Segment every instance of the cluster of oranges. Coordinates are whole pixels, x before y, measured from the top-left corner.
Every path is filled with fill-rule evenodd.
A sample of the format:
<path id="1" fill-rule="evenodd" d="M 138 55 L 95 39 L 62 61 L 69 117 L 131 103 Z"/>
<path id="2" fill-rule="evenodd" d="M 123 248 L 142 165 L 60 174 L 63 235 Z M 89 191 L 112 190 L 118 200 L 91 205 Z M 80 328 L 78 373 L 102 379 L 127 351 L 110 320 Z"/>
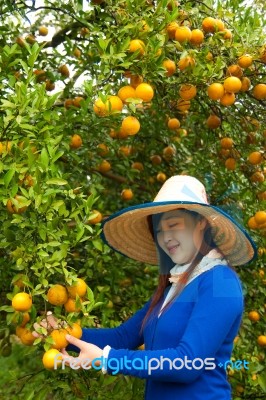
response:
<path id="1" fill-rule="evenodd" d="M 257 211 L 254 216 L 250 217 L 248 221 L 248 227 L 251 229 L 258 229 L 265 230 L 266 228 L 266 211 Z"/>
<path id="2" fill-rule="evenodd" d="M 46 368 L 53 368 L 53 364 L 52 360 L 57 353 L 68 345 L 66 335 L 69 334 L 79 339 L 82 335 L 82 329 L 78 321 L 68 325 L 65 321 L 58 320 L 56 329 L 48 324 L 46 330 L 41 329 L 41 334 L 45 339 L 51 348 L 44 353 L 43 359 L 43 363 Z M 81 307 L 77 306 L 77 302 L 81 305 L 87 292 L 87 283 L 82 279 L 77 277 L 77 281 L 73 284 L 69 286 L 65 286 L 60 284 L 56 284 L 50 287 L 47 293 L 47 301 L 54 306 L 64 306 L 66 313 L 80 313 Z M 33 330 L 28 324 L 29 322 L 32 326 L 34 321 L 31 321 L 30 312 L 33 304 L 31 295 L 23 291 L 15 294 L 12 300 L 12 306 L 14 310 L 14 314 L 13 321 L 16 325 L 16 333 L 22 344 L 30 346 L 35 342 L 36 338 L 33 334 Z"/>

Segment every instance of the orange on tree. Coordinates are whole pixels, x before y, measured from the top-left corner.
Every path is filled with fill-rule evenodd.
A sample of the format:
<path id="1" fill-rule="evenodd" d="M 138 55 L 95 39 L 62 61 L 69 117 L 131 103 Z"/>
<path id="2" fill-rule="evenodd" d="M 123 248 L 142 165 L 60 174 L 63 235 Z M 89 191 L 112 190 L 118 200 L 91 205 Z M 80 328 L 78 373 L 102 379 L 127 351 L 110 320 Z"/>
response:
<path id="1" fill-rule="evenodd" d="M 48 91 L 53 91 L 55 88 L 55 83 L 49 80 L 47 80 L 45 84 L 45 89 Z"/>
<path id="2" fill-rule="evenodd" d="M 171 118 L 169 119 L 167 124 L 169 129 L 174 130 L 179 128 L 180 126 L 180 121 L 176 118 Z"/>
<path id="3" fill-rule="evenodd" d="M 250 311 L 248 314 L 248 316 L 249 320 L 250 320 L 254 322 L 256 322 L 260 320 L 260 316 L 258 312 L 256 311 Z"/>
<path id="4" fill-rule="evenodd" d="M 76 322 L 75 322 L 71 325 L 73 326 L 69 326 L 65 328 L 68 334 L 71 334 L 69 335 L 76 337 L 74 338 L 80 339 L 82 336 L 82 329 L 80 325 Z"/>
<path id="5" fill-rule="evenodd" d="M 133 150 L 132 146 L 128 145 L 126 146 L 121 146 L 119 149 L 119 153 L 121 153 L 125 156 L 127 157 L 131 155 Z"/>
<path id="6" fill-rule="evenodd" d="M 68 295 L 67 290 L 64 285 L 56 284 L 55 285 L 49 288 L 47 295 L 47 299 L 49 303 L 56 306 L 65 304 L 68 299 Z"/>
<path id="7" fill-rule="evenodd" d="M 68 333 L 66 329 L 60 328 L 62 329 L 54 329 L 50 334 L 50 336 L 53 340 L 52 348 L 60 350 L 61 349 L 65 348 L 68 344 L 68 342 L 65 337 Z"/>
<path id="8" fill-rule="evenodd" d="M 252 56 L 248 55 L 249 54 L 245 54 L 241 56 L 238 59 L 238 64 L 240 67 L 245 69 L 251 66 L 253 61 L 253 60 Z"/>
<path id="9" fill-rule="evenodd" d="M 128 98 L 134 98 L 136 97 L 136 93 L 134 88 L 132 86 L 128 85 L 121 87 L 118 92 L 118 96 L 124 103 L 126 102 Z"/>
<path id="10" fill-rule="evenodd" d="M 48 33 L 48 28 L 45 26 L 40 26 L 38 30 L 39 35 L 42 36 L 46 36 Z"/>
<path id="11" fill-rule="evenodd" d="M 181 99 L 177 101 L 176 107 L 178 110 L 183 112 L 189 110 L 190 106 L 191 106 L 191 102 L 189 100 L 185 100 Z"/>
<path id="12" fill-rule="evenodd" d="M 80 49 L 79 48 L 75 48 L 73 51 L 73 55 L 78 58 L 80 58 L 82 53 Z"/>
<path id="13" fill-rule="evenodd" d="M 189 67 L 193 68 L 195 65 L 195 59 L 193 57 L 189 56 L 185 56 L 181 58 L 178 63 L 178 68 L 182 71 Z"/>
<path id="14" fill-rule="evenodd" d="M 224 22 L 220 19 L 215 19 L 215 26 L 216 30 L 221 31 L 223 31 L 225 27 Z"/>
<path id="15" fill-rule="evenodd" d="M 253 215 L 252 217 L 250 217 L 247 223 L 248 227 L 251 229 L 258 229 L 258 225 Z"/>
<path id="16" fill-rule="evenodd" d="M 249 78 L 247 77 L 243 77 L 241 80 L 242 85 L 240 90 L 241 92 L 245 92 L 249 90 L 251 85 L 251 82 Z"/>
<path id="17" fill-rule="evenodd" d="M 261 335 L 257 338 L 257 342 L 260 346 L 265 347 L 266 345 L 266 335 Z"/>
<path id="18" fill-rule="evenodd" d="M 258 225 L 258 226 L 266 223 L 266 211 L 257 211 L 254 216 L 255 220 Z"/>
<path id="19" fill-rule="evenodd" d="M 236 168 L 236 160 L 234 158 L 230 157 L 225 161 L 225 165 L 226 169 L 231 170 L 235 170 Z"/>
<path id="20" fill-rule="evenodd" d="M 223 37 L 225 40 L 229 40 L 232 39 L 233 36 L 231 31 L 230 30 L 225 28 L 222 32 L 223 33 Z"/>
<path id="21" fill-rule="evenodd" d="M 140 84 L 143 82 L 143 77 L 139 75 L 134 75 L 130 74 L 130 87 L 131 85 L 134 89 L 135 88 Z"/>
<path id="22" fill-rule="evenodd" d="M 168 24 L 166 29 L 169 37 L 170 39 L 174 39 L 175 38 L 175 34 L 176 30 L 179 26 L 177 22 L 173 21 L 175 22 L 172 22 Z"/>
<path id="23" fill-rule="evenodd" d="M 73 106 L 73 99 L 66 99 L 64 102 L 64 106 L 67 110 L 68 109 L 72 106 Z"/>
<path id="24" fill-rule="evenodd" d="M 234 76 L 232 76 L 227 78 L 226 78 L 223 84 L 225 91 L 231 93 L 235 93 L 239 92 L 242 86 L 241 80 L 238 78 Z"/>
<path id="25" fill-rule="evenodd" d="M 69 69 L 68 69 L 67 65 L 63 64 L 65 65 L 61 65 L 58 69 L 58 72 L 62 74 L 61 75 L 65 77 L 69 77 L 70 75 Z"/>
<path id="26" fill-rule="evenodd" d="M 161 172 L 159 172 L 156 177 L 157 181 L 161 183 L 164 183 L 166 181 L 167 177 L 165 173 Z"/>
<path id="27" fill-rule="evenodd" d="M 87 285 L 85 281 L 83 279 L 79 278 L 78 278 L 76 282 L 70 286 L 67 286 L 67 290 L 70 297 L 75 299 L 77 295 L 80 297 L 84 297 L 87 292 Z"/>
<path id="28" fill-rule="evenodd" d="M 140 55 L 144 55 L 145 53 L 145 45 L 143 41 L 138 39 L 133 39 L 135 40 L 131 40 L 129 44 L 129 52 L 134 52 L 139 51 Z"/>
<path id="29" fill-rule="evenodd" d="M 82 139 L 80 135 L 79 134 L 75 134 L 71 136 L 70 143 L 70 148 L 75 149 L 80 148 L 82 145 Z"/>
<path id="30" fill-rule="evenodd" d="M 97 152 L 98 152 L 100 156 L 104 157 L 105 156 L 109 153 L 109 149 L 107 145 L 105 143 L 101 143 L 97 145 Z"/>
<path id="31" fill-rule="evenodd" d="M 253 96 L 258 100 L 265 100 L 266 98 L 266 84 L 258 84 L 254 86 L 253 91 Z"/>
<path id="32" fill-rule="evenodd" d="M 265 178 L 264 174 L 260 171 L 255 171 L 251 176 L 250 178 L 251 182 L 257 183 L 261 183 L 264 182 Z"/>
<path id="33" fill-rule="evenodd" d="M 162 159 L 160 155 L 152 155 L 150 158 L 151 161 L 153 165 L 160 165 L 162 161 Z"/>
<path id="34" fill-rule="evenodd" d="M 224 95 L 225 89 L 224 91 L 224 86 L 220 83 L 212 83 L 212 84 L 208 86 L 207 92 L 210 99 L 215 100 L 219 100 Z"/>
<path id="35" fill-rule="evenodd" d="M 221 120 L 217 115 L 213 114 L 211 114 L 206 121 L 207 126 L 211 129 L 215 129 L 219 127 L 221 124 Z"/>
<path id="36" fill-rule="evenodd" d="M 130 189 L 123 189 L 121 193 L 121 196 L 123 200 L 128 201 L 132 199 L 134 195 L 132 190 Z"/>
<path id="37" fill-rule="evenodd" d="M 191 34 L 190 43 L 194 45 L 199 45 L 203 43 L 204 39 L 204 34 L 202 30 L 198 29 L 193 29 L 191 32 Z"/>
<path id="38" fill-rule="evenodd" d="M 137 169 L 135 170 L 143 171 L 144 169 L 143 163 L 139 162 L 133 162 L 131 166 L 132 169 Z"/>
<path id="39" fill-rule="evenodd" d="M 232 64 L 234 65 L 230 65 L 227 69 L 226 74 L 228 76 L 232 76 L 240 78 L 243 76 L 243 71 L 241 67 L 237 64 Z"/>
<path id="40" fill-rule="evenodd" d="M 78 96 L 74 98 L 72 102 L 72 105 L 75 107 L 79 108 L 81 107 L 81 103 L 84 99 L 83 97 L 79 96 Z"/>
<path id="41" fill-rule="evenodd" d="M 139 121 L 136 117 L 132 116 L 128 116 L 123 119 L 121 127 L 124 133 L 128 135 L 134 135 L 138 133 L 140 129 L 140 125 Z"/>
<path id="42" fill-rule="evenodd" d="M 76 300 L 70 297 L 69 297 L 66 303 L 64 303 L 64 307 L 66 312 L 69 313 L 75 312 L 77 313 L 81 311 L 81 307 L 77 305 L 76 304 Z M 83 299 L 80 299 L 81 304 L 83 301 Z"/>
<path id="43" fill-rule="evenodd" d="M 106 160 L 104 160 L 99 164 L 98 169 L 100 172 L 105 173 L 109 171 L 110 169 L 111 171 L 111 164 Z"/>
<path id="44" fill-rule="evenodd" d="M 88 219 L 88 224 L 94 225 L 102 221 L 103 216 L 102 215 L 100 211 L 96 210 L 92 210 L 92 214 L 95 214 L 95 217 L 91 219 Z"/>
<path id="45" fill-rule="evenodd" d="M 109 96 L 106 103 L 106 110 L 108 114 L 116 112 L 121 112 L 124 106 L 122 100 L 117 96 Z"/>
<path id="46" fill-rule="evenodd" d="M 62 354 L 60 357 L 60 353 L 59 350 L 55 349 L 49 349 L 49 350 L 45 352 L 42 358 L 42 362 L 45 368 L 50 370 L 53 369 L 54 369 L 62 363 Z"/>
<path id="47" fill-rule="evenodd" d="M 182 84 L 180 88 L 179 93 L 180 97 L 184 100 L 190 100 L 195 97 L 197 93 L 197 89 L 194 85 L 190 84 Z"/>
<path id="48" fill-rule="evenodd" d="M 216 22 L 215 18 L 211 17 L 207 17 L 203 19 L 202 24 L 202 28 L 204 32 L 209 33 L 214 33 L 216 28 Z"/>
<path id="49" fill-rule="evenodd" d="M 32 334 L 31 330 L 28 329 L 24 327 L 20 326 L 21 327 L 17 327 L 16 332 L 17 335 L 20 339 L 23 344 L 29 346 L 33 345 L 33 344 L 36 339 L 36 337 Z"/>
<path id="50" fill-rule="evenodd" d="M 14 214 L 20 214 L 26 211 L 28 207 L 26 206 L 21 206 L 21 205 L 23 201 L 24 197 L 19 195 L 16 195 L 14 198 L 18 205 L 13 203 L 11 199 L 8 199 L 6 206 L 9 213 Z"/>
<path id="51" fill-rule="evenodd" d="M 94 103 L 93 107 L 93 111 L 99 116 L 105 116 L 107 115 L 106 104 L 101 100 L 103 99 L 98 98 Z"/>
<path id="52" fill-rule="evenodd" d="M 146 83 L 142 83 L 138 85 L 135 90 L 136 98 L 140 98 L 141 99 L 145 102 L 147 102 L 151 101 L 154 95 L 154 91 L 151 85 L 150 85 Z"/>
<path id="53" fill-rule="evenodd" d="M 173 75 L 176 71 L 176 65 L 174 61 L 169 59 L 167 59 L 163 61 L 163 66 L 166 70 L 166 76 L 169 77 Z"/>
<path id="54" fill-rule="evenodd" d="M 163 157 L 167 160 L 169 160 L 173 158 L 176 153 L 176 148 L 172 146 L 168 145 L 170 146 L 165 147 L 163 150 Z"/>
<path id="55" fill-rule="evenodd" d="M 236 97 L 234 93 L 226 93 L 221 97 L 220 102 L 220 104 L 224 106 L 230 106 L 234 104 L 236 100 Z"/>
<path id="56" fill-rule="evenodd" d="M 248 157 L 248 161 L 253 165 L 257 165 L 261 163 L 263 159 L 263 158 L 262 154 L 258 151 L 253 151 L 255 152 L 250 153 Z"/>
<path id="57" fill-rule="evenodd" d="M 31 296 L 27 293 L 23 292 L 19 292 L 13 297 L 12 302 L 12 307 L 17 311 L 21 311 L 26 312 L 24 311 L 29 311 L 32 306 L 32 300 Z"/>
<path id="58" fill-rule="evenodd" d="M 225 137 L 221 139 L 220 142 L 222 148 L 225 149 L 231 149 L 233 146 L 233 141 L 232 139 L 228 137 Z"/>
<path id="59" fill-rule="evenodd" d="M 192 33 L 190 29 L 186 26 L 178 26 L 175 31 L 175 40 L 180 41 L 178 42 L 182 43 L 186 41 L 189 41 L 191 39 Z"/>

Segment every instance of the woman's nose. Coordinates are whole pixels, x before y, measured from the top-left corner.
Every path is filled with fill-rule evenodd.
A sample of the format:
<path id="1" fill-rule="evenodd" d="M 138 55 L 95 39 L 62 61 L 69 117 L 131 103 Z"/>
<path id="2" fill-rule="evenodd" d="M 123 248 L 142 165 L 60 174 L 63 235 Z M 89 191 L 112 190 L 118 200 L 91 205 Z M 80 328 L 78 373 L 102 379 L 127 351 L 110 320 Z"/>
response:
<path id="1" fill-rule="evenodd" d="M 166 244 L 170 241 L 172 240 L 172 231 L 170 230 L 165 230 L 163 233 L 163 237 L 164 241 Z"/>

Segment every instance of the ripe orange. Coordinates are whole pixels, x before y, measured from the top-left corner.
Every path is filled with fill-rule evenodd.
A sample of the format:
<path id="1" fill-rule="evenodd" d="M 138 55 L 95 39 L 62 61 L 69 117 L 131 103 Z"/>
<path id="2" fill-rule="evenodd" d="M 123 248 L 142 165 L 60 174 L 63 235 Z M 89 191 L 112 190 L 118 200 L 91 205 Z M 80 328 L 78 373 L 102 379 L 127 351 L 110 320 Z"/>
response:
<path id="1" fill-rule="evenodd" d="M 118 92 L 118 97 L 125 103 L 128 98 L 135 98 L 136 96 L 135 90 L 132 86 L 128 85 L 121 87 Z"/>
<path id="2" fill-rule="evenodd" d="M 12 307 L 17 311 L 29 311 L 32 305 L 32 300 L 31 296 L 27 293 L 23 292 L 19 292 L 13 297 L 12 302 Z"/>
<path id="3" fill-rule="evenodd" d="M 24 345 L 31 346 L 34 342 L 36 339 L 37 338 L 33 336 L 32 332 L 28 329 L 24 327 L 18 327 L 18 329 L 16 329 L 16 333 L 18 337 L 19 337 L 21 341 Z"/>
<path id="4" fill-rule="evenodd" d="M 239 92 L 242 86 L 241 80 L 238 78 L 234 76 L 232 76 L 227 78 L 226 78 L 223 85 L 224 85 L 224 87 L 225 91 L 231 93 L 235 93 Z"/>
<path id="5" fill-rule="evenodd" d="M 245 77 L 244 76 L 241 80 L 242 85 L 240 90 L 241 92 L 245 92 L 248 91 L 251 85 L 251 82 L 249 78 Z"/>
<path id="6" fill-rule="evenodd" d="M 66 311 L 67 313 L 76 312 L 76 313 L 80 312 L 81 308 L 80 306 L 76 306 L 76 301 L 74 299 L 70 298 L 69 297 L 66 303 L 64 303 L 65 312 Z M 81 303 L 82 303 L 82 301 L 84 300 L 80 299 Z"/>
<path id="7" fill-rule="evenodd" d="M 174 39 L 175 38 L 175 34 L 176 30 L 179 26 L 177 22 L 172 22 L 168 24 L 166 29 L 169 37 L 170 39 Z"/>
<path id="8" fill-rule="evenodd" d="M 220 141 L 221 147 L 224 149 L 231 149 L 233 146 L 233 140 L 231 138 L 227 137 L 223 138 Z"/>
<path id="9" fill-rule="evenodd" d="M 39 35 L 42 36 L 46 36 L 48 33 L 48 28 L 45 26 L 40 26 L 38 30 Z"/>
<path id="10" fill-rule="evenodd" d="M 183 112 L 189 110 L 191 104 L 189 100 L 185 100 L 181 99 L 183 100 L 178 100 L 176 107 L 178 110 Z"/>
<path id="11" fill-rule="evenodd" d="M 58 68 L 58 72 L 61 73 L 62 76 L 66 77 L 66 78 L 70 76 L 70 73 L 68 68 L 67 65 L 63 64 L 65 65 L 63 65 Z"/>
<path id="12" fill-rule="evenodd" d="M 248 161 L 253 165 L 256 165 L 261 163 L 263 159 L 262 155 L 259 151 L 255 151 L 255 152 L 250 153 L 248 157 Z"/>
<path id="13" fill-rule="evenodd" d="M 198 29 L 193 29 L 191 32 L 191 34 L 190 43 L 194 45 L 199 45 L 203 43 L 204 39 L 204 34 L 202 30 Z"/>
<path id="14" fill-rule="evenodd" d="M 225 93 L 220 100 L 220 104 L 222 104 L 224 106 L 230 106 L 230 105 L 234 104 L 234 103 L 236 99 L 235 94 L 233 93 Z"/>
<path id="15" fill-rule="evenodd" d="M 50 349 L 44 353 L 42 360 L 43 364 L 46 369 L 53 369 L 62 363 L 62 356 L 57 356 L 60 354 L 59 350 L 55 349 Z M 55 358 L 56 356 L 56 360 Z"/>
<path id="16" fill-rule="evenodd" d="M 80 58 L 82 53 L 80 49 L 76 48 L 73 50 L 73 54 L 76 58 Z"/>
<path id="17" fill-rule="evenodd" d="M 73 100 L 71 99 L 66 99 L 64 102 L 64 106 L 67 110 L 68 109 L 72 106 L 73 106 Z"/>
<path id="18" fill-rule="evenodd" d="M 212 17 L 206 17 L 202 22 L 202 29 L 207 33 L 211 33 L 215 32 L 216 20 Z"/>
<path id="19" fill-rule="evenodd" d="M 257 342 L 260 346 L 265 347 L 266 345 L 266 335 L 261 335 L 257 338 Z"/>
<path id="20" fill-rule="evenodd" d="M 138 75 L 130 75 L 130 86 L 133 86 L 131 87 L 136 88 L 137 86 L 143 82 L 143 77 Z"/>
<path id="21" fill-rule="evenodd" d="M 225 27 L 224 22 L 220 19 L 215 19 L 215 30 L 218 31 L 223 31 Z"/>
<path id="22" fill-rule="evenodd" d="M 121 112 L 123 108 L 123 103 L 119 96 L 109 96 L 107 101 L 106 104 L 106 109 L 108 114 L 114 113 L 117 112 Z"/>
<path id="23" fill-rule="evenodd" d="M 130 154 L 131 156 L 131 154 L 133 150 L 132 146 L 121 146 L 119 149 L 119 153 L 121 153 L 125 156 L 128 157 Z"/>
<path id="24" fill-rule="evenodd" d="M 213 83 L 208 87 L 207 91 L 209 98 L 213 100 L 219 100 L 223 96 L 225 91 L 224 92 L 224 87 L 222 84 L 218 83 Z"/>
<path id="25" fill-rule="evenodd" d="M 156 177 L 157 181 L 161 183 L 165 182 L 167 178 L 168 177 L 164 174 L 166 173 L 160 172 L 159 172 Z"/>
<path id="26" fill-rule="evenodd" d="M 171 76 L 175 73 L 176 69 L 176 65 L 175 62 L 169 59 L 167 59 L 163 61 L 163 66 L 166 70 L 166 76 L 170 77 Z"/>
<path id="27" fill-rule="evenodd" d="M 136 95 L 136 98 L 140 98 L 141 99 L 145 102 L 147 102 L 151 101 L 154 95 L 154 91 L 151 85 L 150 85 L 146 83 L 142 83 L 137 86 L 135 91 Z"/>
<path id="28" fill-rule="evenodd" d="M 233 158 L 232 157 L 228 158 L 225 162 L 225 167 L 229 170 L 235 170 L 236 168 L 236 160 Z"/>
<path id="29" fill-rule="evenodd" d="M 252 56 L 251 56 L 247 54 L 245 54 L 238 58 L 238 65 L 242 68 L 247 68 L 252 65 L 253 60 Z"/>
<path id="30" fill-rule="evenodd" d="M 92 214 L 96 214 L 97 215 L 93 218 L 92 219 L 88 219 L 88 224 L 94 225 L 102 221 L 103 216 L 102 215 L 98 210 L 92 210 Z"/>
<path id="31" fill-rule="evenodd" d="M 173 158 L 176 153 L 176 148 L 172 146 L 168 146 L 163 149 L 163 157 L 167 160 L 169 160 Z"/>
<path id="32" fill-rule="evenodd" d="M 152 155 L 150 158 L 151 161 L 153 165 L 160 165 L 162 161 L 161 157 L 158 155 Z"/>
<path id="33" fill-rule="evenodd" d="M 123 200 L 127 201 L 132 199 L 134 195 L 131 189 L 123 189 L 121 193 L 121 196 Z"/>
<path id="34" fill-rule="evenodd" d="M 134 162 L 133 164 L 132 162 L 131 168 L 134 169 L 141 171 L 145 170 L 144 169 L 143 163 L 139 162 Z"/>
<path id="35" fill-rule="evenodd" d="M 207 126 L 211 129 L 215 129 L 219 127 L 221 124 L 221 120 L 217 115 L 211 114 L 206 121 Z"/>
<path id="36" fill-rule="evenodd" d="M 184 100 L 190 100 L 195 97 L 197 93 L 197 89 L 194 85 L 188 84 L 182 84 L 179 91 L 180 97 Z"/>
<path id="37" fill-rule="evenodd" d="M 20 322 L 19 328 L 20 327 L 24 328 L 26 324 L 30 321 L 30 316 L 28 312 L 21 312 L 17 311 L 14 313 L 14 317 L 12 319 L 12 323 L 17 324 Z"/>
<path id="38" fill-rule="evenodd" d="M 248 316 L 249 320 L 250 320 L 254 322 L 256 322 L 260 320 L 260 316 L 258 312 L 256 311 L 250 311 L 248 314 Z"/>
<path id="39" fill-rule="evenodd" d="M 132 116 L 127 116 L 129 117 L 125 117 L 122 122 L 122 126 L 121 127 L 125 134 L 130 135 L 134 135 L 138 133 L 140 129 L 140 124 L 137 118 Z"/>
<path id="40" fill-rule="evenodd" d="M 176 28 L 175 35 L 175 40 L 179 41 L 181 43 L 185 42 L 190 40 L 192 36 L 192 33 L 190 29 L 186 26 L 179 26 Z"/>
<path id="41" fill-rule="evenodd" d="M 111 171 L 111 165 L 107 160 L 103 160 L 98 167 L 98 170 L 103 173 L 105 173 L 109 171 L 110 169 Z"/>
<path id="42" fill-rule="evenodd" d="M 47 80 L 45 84 L 45 89 L 48 91 L 53 91 L 55 88 L 55 83 L 49 80 Z"/>
<path id="43" fill-rule="evenodd" d="M 79 278 L 78 277 L 77 282 L 76 282 L 72 285 L 67 287 L 67 290 L 70 297 L 75 299 L 77 295 L 80 297 L 84 297 L 87 292 L 87 285 L 85 281 L 83 279 Z"/>
<path id="44" fill-rule="evenodd" d="M 180 121 L 176 118 L 170 118 L 168 121 L 168 128 L 172 130 L 178 129 L 180 126 Z"/>
<path id="45" fill-rule="evenodd" d="M 225 40 L 229 40 L 232 39 L 233 36 L 231 31 L 230 30 L 225 28 L 222 32 L 223 33 L 223 37 Z"/>
<path id="46" fill-rule="evenodd" d="M 81 326 L 77 323 L 75 321 L 72 326 L 68 326 L 66 329 L 66 330 L 70 335 L 76 337 L 74 338 L 80 339 L 82 336 L 82 330 Z"/>
<path id="47" fill-rule="evenodd" d="M 257 84 L 253 89 L 253 96 L 258 100 L 265 100 L 266 98 L 266 84 Z"/>
<path id="48" fill-rule="evenodd" d="M 258 228 L 258 224 L 257 224 L 255 219 L 254 216 L 252 217 L 250 217 L 247 223 L 247 224 L 250 229 L 256 229 Z"/>
<path id="49" fill-rule="evenodd" d="M 74 98 L 72 102 L 73 106 L 77 107 L 78 108 L 82 107 L 81 106 L 81 102 L 85 99 L 83 97 L 79 96 L 78 96 Z"/>
<path id="50" fill-rule="evenodd" d="M 71 136 L 70 145 L 71 148 L 74 149 L 80 148 L 82 145 L 82 139 L 80 135 L 76 134 L 75 134 Z"/>
<path id="51" fill-rule="evenodd" d="M 250 178 L 251 182 L 257 183 L 261 183 L 264 182 L 265 178 L 263 173 L 259 171 L 255 171 L 251 176 Z"/>
<path id="52" fill-rule="evenodd" d="M 93 111 L 99 116 L 106 116 L 107 112 L 106 108 L 106 104 L 99 98 L 94 102 L 93 109 Z"/>
<path id="53" fill-rule="evenodd" d="M 55 329 L 51 332 L 50 337 L 53 339 L 54 343 L 52 344 L 52 348 L 57 349 L 59 350 L 64 348 L 67 347 L 68 343 L 65 336 L 69 333 L 64 329 Z"/>
<path id="54" fill-rule="evenodd" d="M 129 44 L 129 52 L 134 52 L 139 51 L 140 55 L 144 55 L 145 51 L 145 45 L 143 41 L 138 39 L 133 39 L 135 40 L 131 40 Z"/>
<path id="55" fill-rule="evenodd" d="M 208 52 L 206 56 L 206 60 L 208 61 L 212 61 L 213 59 L 213 54 L 210 52 Z"/>
<path id="56" fill-rule="evenodd" d="M 6 206 L 9 213 L 14 214 L 20 214 L 26 211 L 27 210 L 27 206 L 22 207 L 18 207 L 14 204 L 13 203 L 11 199 L 8 199 Z M 19 206 L 23 197 L 19 195 L 16 195 L 15 198 L 18 202 Z"/>
<path id="57" fill-rule="evenodd" d="M 66 288 L 62 285 L 58 284 L 53 285 L 55 286 L 50 287 L 47 294 L 47 298 L 49 303 L 58 306 L 56 305 L 61 305 L 65 304 L 68 299 L 68 296 Z"/>
<path id="58" fill-rule="evenodd" d="M 255 220 L 258 225 L 261 225 L 266 223 L 266 211 L 260 211 L 256 212 L 254 216 Z"/>
<path id="59" fill-rule="evenodd" d="M 178 68 L 182 71 L 187 68 L 189 67 L 193 68 L 195 65 L 195 59 L 193 57 L 189 56 L 184 56 L 186 57 L 181 58 L 178 63 Z"/>
<path id="60" fill-rule="evenodd" d="M 106 144 L 102 143 L 101 143 L 97 145 L 97 152 L 98 152 L 100 156 L 104 157 L 105 156 L 109 153 L 109 149 Z"/>
<path id="61" fill-rule="evenodd" d="M 226 74 L 228 76 L 234 76 L 240 78 L 243 76 L 243 71 L 239 65 L 235 64 L 232 64 L 234 65 L 230 65 L 227 69 Z"/>

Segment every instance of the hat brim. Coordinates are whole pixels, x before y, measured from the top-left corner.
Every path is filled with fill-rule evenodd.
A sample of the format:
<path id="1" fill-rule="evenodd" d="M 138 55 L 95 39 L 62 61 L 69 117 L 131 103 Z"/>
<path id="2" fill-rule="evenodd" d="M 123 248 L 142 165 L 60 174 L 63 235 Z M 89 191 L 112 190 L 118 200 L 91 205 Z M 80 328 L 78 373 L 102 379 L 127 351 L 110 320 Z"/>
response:
<path id="1" fill-rule="evenodd" d="M 215 206 L 200 203 L 179 201 L 170 201 L 168 202 L 153 202 L 129 207 L 111 215 L 102 222 L 102 231 L 101 236 L 105 243 L 118 252 L 125 256 L 148 264 L 157 265 L 159 264 L 155 243 L 149 229 L 147 217 L 150 215 L 170 211 L 175 209 L 184 208 L 188 210 L 194 211 L 204 216 L 209 222 L 212 232 L 214 241 L 219 249 L 222 251 L 230 265 L 234 266 L 248 263 L 255 259 L 257 255 L 256 245 L 245 230 L 227 213 Z"/>

